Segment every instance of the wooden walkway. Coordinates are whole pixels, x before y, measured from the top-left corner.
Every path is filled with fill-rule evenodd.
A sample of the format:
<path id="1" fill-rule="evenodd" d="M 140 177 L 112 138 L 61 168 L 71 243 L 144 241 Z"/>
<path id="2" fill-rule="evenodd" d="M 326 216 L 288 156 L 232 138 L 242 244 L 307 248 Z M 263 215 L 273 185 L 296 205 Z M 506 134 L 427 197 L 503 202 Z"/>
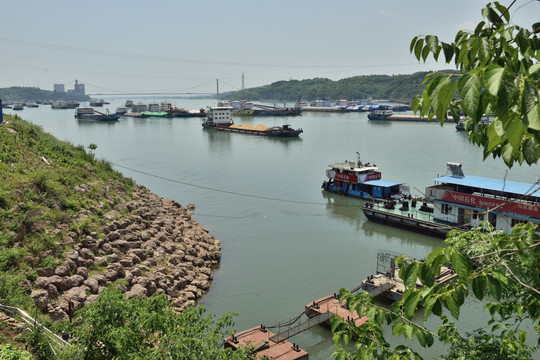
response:
<path id="1" fill-rule="evenodd" d="M 333 315 L 337 315 L 348 321 L 353 321 L 357 327 L 363 324 L 369 319 L 366 317 L 359 317 L 355 310 L 352 314 L 345 308 L 344 303 L 340 303 L 336 295 L 330 295 L 306 305 L 304 311 L 298 316 L 268 327 L 263 325 L 234 334 L 232 337 L 225 339 L 225 347 L 236 349 L 250 345 L 254 347 L 253 356 L 258 357 L 267 356 L 271 359 L 290 360 L 299 360 L 308 359 L 308 354 L 295 344 L 287 341 L 292 337 L 315 326 L 322 325 L 330 326 L 330 319 Z M 276 332 L 269 331 L 274 328 Z"/>

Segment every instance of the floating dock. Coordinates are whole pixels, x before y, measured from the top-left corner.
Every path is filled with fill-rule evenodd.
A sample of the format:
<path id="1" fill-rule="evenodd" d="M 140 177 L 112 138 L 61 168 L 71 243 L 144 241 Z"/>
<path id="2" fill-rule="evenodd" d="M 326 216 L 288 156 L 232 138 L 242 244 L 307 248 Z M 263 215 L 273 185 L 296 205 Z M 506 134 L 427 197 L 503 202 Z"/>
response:
<path id="1" fill-rule="evenodd" d="M 376 275 L 371 275 L 358 286 L 350 292 L 355 292 L 362 289 L 372 297 L 383 297 L 393 301 L 400 301 L 405 290 L 405 286 L 403 282 L 398 276 L 399 270 L 394 261 L 398 255 L 393 253 L 380 251 L 377 255 L 377 271 Z M 458 276 L 453 269 L 443 266 L 440 275 L 436 278 L 434 283 L 444 285 L 454 280 Z M 421 287 L 423 286 L 417 279 L 416 287 Z"/>
<path id="2" fill-rule="evenodd" d="M 356 311 L 351 312 L 347 309 L 345 301 L 340 302 L 337 293 L 319 299 L 306 305 L 303 311 L 297 316 L 271 326 L 260 325 L 234 334 L 224 340 L 224 347 L 236 350 L 250 346 L 253 350 L 249 356 L 253 359 L 308 360 L 308 353 L 300 348 L 297 344 L 291 343 L 289 339 L 315 326 L 321 325 L 330 327 L 330 318 L 336 315 L 358 327 L 363 325 L 369 319 L 365 316 L 360 317 Z M 382 296 L 395 301 L 400 300 L 405 288 L 403 281 L 398 276 L 399 270 L 395 263 L 395 259 L 398 255 L 393 253 L 380 251 L 377 255 L 377 274 L 370 276 L 359 285 L 350 291 L 354 293 L 363 289 L 372 297 Z M 452 269 L 443 267 L 440 276 L 434 280 L 439 284 L 445 284 L 455 279 L 457 275 Z"/>
<path id="3" fill-rule="evenodd" d="M 324 297 L 306 305 L 304 311 L 298 316 L 268 327 L 263 325 L 246 330 L 235 334 L 231 337 L 225 339 L 224 348 L 231 348 L 236 350 L 251 345 L 254 349 L 252 355 L 255 358 L 260 358 L 265 356 L 270 359 L 291 360 L 299 360 L 308 359 L 308 353 L 300 348 L 294 343 L 289 342 L 288 339 L 302 332 L 315 326 L 322 325 L 330 327 L 330 319 L 333 315 L 337 315 L 348 321 L 353 322 L 357 327 L 362 325 L 369 319 L 366 317 L 360 317 L 355 310 L 352 314 L 345 306 L 345 302 L 340 303 L 337 294 Z M 269 331 L 276 328 L 275 332 Z"/>
<path id="4" fill-rule="evenodd" d="M 308 360 L 308 353 L 304 350 L 300 349 L 297 345 L 286 341 L 275 341 L 271 339 L 277 335 L 262 326 L 256 327 L 234 334 L 232 337 L 225 339 L 224 347 L 236 350 L 243 348 L 249 345 L 253 346 L 253 352 L 251 355 L 255 358 L 262 358 L 288 360 Z"/>

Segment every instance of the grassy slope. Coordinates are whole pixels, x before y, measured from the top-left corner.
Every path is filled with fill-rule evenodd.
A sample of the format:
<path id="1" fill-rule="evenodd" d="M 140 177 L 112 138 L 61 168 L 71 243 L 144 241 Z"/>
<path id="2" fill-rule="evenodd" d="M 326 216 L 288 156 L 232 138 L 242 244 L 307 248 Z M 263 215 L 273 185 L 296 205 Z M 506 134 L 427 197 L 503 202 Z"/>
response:
<path id="1" fill-rule="evenodd" d="M 30 286 L 30 281 L 36 278 L 35 268 L 49 266 L 53 267 L 62 262 L 65 251 L 91 232 L 98 231 L 106 220 L 101 217 L 118 203 L 129 200 L 133 182 L 112 169 L 110 165 L 103 161 L 98 161 L 81 146 L 77 147 L 57 139 L 46 133 L 39 127 L 22 120 L 18 116 L 4 116 L 4 122 L 0 127 L 0 303 L 26 308 L 32 307 L 27 296 Z M 79 191 L 83 186 L 90 191 Z"/>

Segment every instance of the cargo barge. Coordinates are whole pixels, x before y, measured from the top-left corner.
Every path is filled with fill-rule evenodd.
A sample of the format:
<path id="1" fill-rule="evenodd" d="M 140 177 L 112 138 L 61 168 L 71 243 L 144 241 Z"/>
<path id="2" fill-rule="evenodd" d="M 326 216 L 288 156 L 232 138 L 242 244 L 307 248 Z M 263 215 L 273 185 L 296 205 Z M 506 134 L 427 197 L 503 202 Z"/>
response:
<path id="1" fill-rule="evenodd" d="M 261 125 L 254 126 L 249 124 L 239 125 L 235 125 L 233 120 L 231 118 L 231 107 L 213 107 L 208 111 L 208 115 L 202 124 L 203 128 L 221 131 L 261 136 L 276 137 L 297 137 L 304 131 L 301 129 L 294 129 L 287 125 L 268 127 Z"/>

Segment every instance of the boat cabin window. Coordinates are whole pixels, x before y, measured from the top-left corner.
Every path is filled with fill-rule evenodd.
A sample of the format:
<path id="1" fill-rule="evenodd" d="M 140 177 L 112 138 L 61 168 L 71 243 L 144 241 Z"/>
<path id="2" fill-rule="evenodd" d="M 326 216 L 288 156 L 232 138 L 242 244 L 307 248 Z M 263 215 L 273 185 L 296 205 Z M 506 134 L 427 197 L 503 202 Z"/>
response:
<path id="1" fill-rule="evenodd" d="M 473 210 L 472 215 L 472 219 L 475 220 L 479 220 L 483 221 L 484 219 L 484 213 L 481 211 Z"/>
<path id="2" fill-rule="evenodd" d="M 451 209 L 451 207 L 447 204 L 441 204 L 441 213 L 444 214 L 449 214 L 449 212 Z"/>
<path id="3" fill-rule="evenodd" d="M 511 221 L 511 227 L 513 227 L 518 224 L 523 224 L 527 223 L 527 221 L 522 219 L 512 218 Z"/>

